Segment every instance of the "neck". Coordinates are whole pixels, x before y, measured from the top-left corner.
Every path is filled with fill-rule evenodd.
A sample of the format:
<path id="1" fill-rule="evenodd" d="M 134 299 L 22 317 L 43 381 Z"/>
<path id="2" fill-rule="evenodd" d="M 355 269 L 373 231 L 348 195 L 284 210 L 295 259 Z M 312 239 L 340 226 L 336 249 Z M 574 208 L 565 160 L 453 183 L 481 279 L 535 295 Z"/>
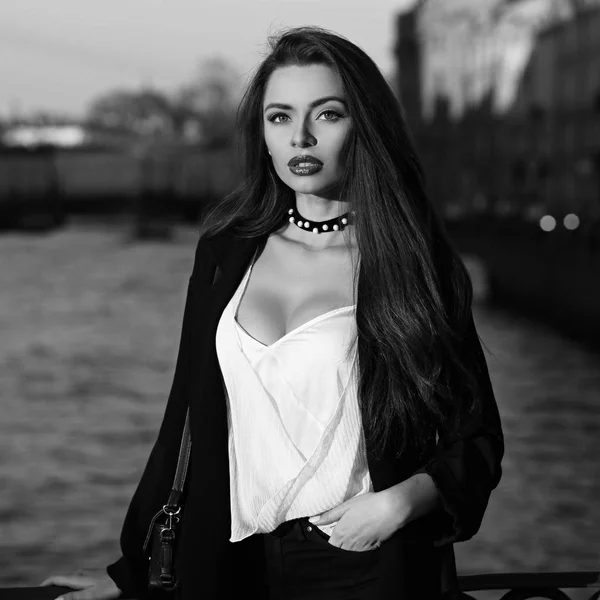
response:
<path id="1" fill-rule="evenodd" d="M 332 200 L 309 194 L 304 194 L 296 193 L 296 208 L 303 217 L 309 220 L 320 221 L 325 221 L 342 215 L 348 211 L 348 203 L 343 201 Z"/>
<path id="2" fill-rule="evenodd" d="M 299 244 L 306 250 L 317 252 L 330 249 L 340 249 L 355 248 L 357 244 L 354 233 L 354 226 L 350 225 L 346 227 L 343 231 L 332 231 L 317 235 L 299 228 L 295 224 L 287 223 L 278 233 L 279 236 L 289 242 L 293 242 Z"/>

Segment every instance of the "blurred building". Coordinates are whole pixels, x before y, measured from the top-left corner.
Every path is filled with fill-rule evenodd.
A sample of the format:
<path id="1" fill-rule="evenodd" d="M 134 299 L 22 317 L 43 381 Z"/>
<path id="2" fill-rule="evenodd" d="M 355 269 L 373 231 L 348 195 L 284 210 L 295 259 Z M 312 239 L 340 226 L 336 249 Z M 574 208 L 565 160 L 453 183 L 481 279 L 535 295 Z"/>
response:
<path id="1" fill-rule="evenodd" d="M 549 210 L 562 215 L 576 210 L 591 217 L 600 216 L 600 0 L 519 0 L 510 2 L 498 0 L 421 0 L 411 12 L 399 16 L 397 54 L 400 97 L 428 174 L 430 195 L 449 215 L 473 211 L 490 211 L 501 214 L 516 213 L 535 219 Z"/>
<path id="2" fill-rule="evenodd" d="M 431 117 L 438 97 L 449 99 L 451 115 L 458 117 L 471 106 L 476 106 L 491 92 L 494 110 L 502 112 L 509 108 L 514 99 L 519 77 L 526 65 L 535 41 L 535 34 L 550 23 L 565 19 L 573 14 L 572 0 L 421 0 L 407 20 L 414 19 L 417 36 L 422 47 L 421 58 L 423 109 L 424 115 Z M 401 16 L 399 29 L 403 29 Z"/>
<path id="3" fill-rule="evenodd" d="M 398 41 L 395 48 L 396 61 L 400 77 L 395 87 L 405 114 L 405 118 L 412 124 L 420 123 L 423 109 L 422 88 L 422 75 L 423 71 L 421 54 L 423 47 L 419 37 L 418 26 L 418 11 L 414 10 L 401 15 L 397 23 L 397 33 Z"/>
<path id="4" fill-rule="evenodd" d="M 560 212 L 565 206 L 571 212 L 600 217 L 600 6 L 582 11 L 567 21 L 554 24 L 540 33 L 513 109 L 514 121 L 528 123 L 522 130 L 524 153 L 528 158 L 528 166 L 544 196 L 549 212 Z"/>

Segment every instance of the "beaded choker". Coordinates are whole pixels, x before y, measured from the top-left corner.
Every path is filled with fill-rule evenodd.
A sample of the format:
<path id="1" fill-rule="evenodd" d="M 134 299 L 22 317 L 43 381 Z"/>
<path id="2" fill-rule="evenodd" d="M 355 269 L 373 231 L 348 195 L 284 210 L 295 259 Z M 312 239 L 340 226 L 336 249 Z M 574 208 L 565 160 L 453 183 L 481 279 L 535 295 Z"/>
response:
<path id="1" fill-rule="evenodd" d="M 354 211 L 344 213 L 344 214 L 325 221 L 315 221 L 306 219 L 298 212 L 296 207 L 288 209 L 289 218 L 289 222 L 294 224 L 298 227 L 305 230 L 311 231 L 318 234 L 330 231 L 343 231 L 351 221 L 354 215 Z"/>

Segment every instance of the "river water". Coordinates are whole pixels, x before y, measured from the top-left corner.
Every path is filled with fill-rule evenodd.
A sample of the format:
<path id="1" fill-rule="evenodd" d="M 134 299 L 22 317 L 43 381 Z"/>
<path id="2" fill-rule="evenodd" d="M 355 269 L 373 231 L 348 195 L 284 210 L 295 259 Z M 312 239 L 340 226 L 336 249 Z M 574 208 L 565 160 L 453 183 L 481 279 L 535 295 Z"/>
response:
<path id="1" fill-rule="evenodd" d="M 193 229 L 177 228 L 171 242 L 134 242 L 126 225 L 107 227 L 81 224 L 47 235 L 4 234 L 0 239 L 0 405 L 0 586 L 35 585 L 49 575 L 86 567 L 107 565 L 119 556 L 118 538 L 125 511 L 159 427 L 174 368 L 186 285 L 192 266 L 195 237 Z M 474 310 L 478 332 L 489 350 L 488 363 L 505 430 L 506 450 L 503 479 L 492 497 L 481 530 L 474 539 L 456 546 L 459 572 L 600 570 L 600 356 L 547 328 L 500 309 L 478 304 Z"/>

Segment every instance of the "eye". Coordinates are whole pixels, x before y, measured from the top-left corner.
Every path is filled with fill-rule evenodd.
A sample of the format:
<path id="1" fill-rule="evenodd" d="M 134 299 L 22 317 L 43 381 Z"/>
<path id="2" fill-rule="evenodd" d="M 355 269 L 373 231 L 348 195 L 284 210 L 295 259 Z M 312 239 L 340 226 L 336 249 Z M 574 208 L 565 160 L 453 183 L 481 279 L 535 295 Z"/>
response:
<path id="1" fill-rule="evenodd" d="M 321 113 L 320 117 L 324 115 L 332 115 L 332 117 L 330 118 L 326 118 L 323 120 L 330 121 L 336 121 L 344 117 L 344 115 L 334 110 L 330 109 Z"/>
<path id="2" fill-rule="evenodd" d="M 286 114 L 282 113 L 274 113 L 268 117 L 268 121 L 275 123 L 281 123 L 283 122 L 279 120 L 275 120 L 281 117 L 285 117 L 283 118 L 289 119 L 289 118 Z"/>

